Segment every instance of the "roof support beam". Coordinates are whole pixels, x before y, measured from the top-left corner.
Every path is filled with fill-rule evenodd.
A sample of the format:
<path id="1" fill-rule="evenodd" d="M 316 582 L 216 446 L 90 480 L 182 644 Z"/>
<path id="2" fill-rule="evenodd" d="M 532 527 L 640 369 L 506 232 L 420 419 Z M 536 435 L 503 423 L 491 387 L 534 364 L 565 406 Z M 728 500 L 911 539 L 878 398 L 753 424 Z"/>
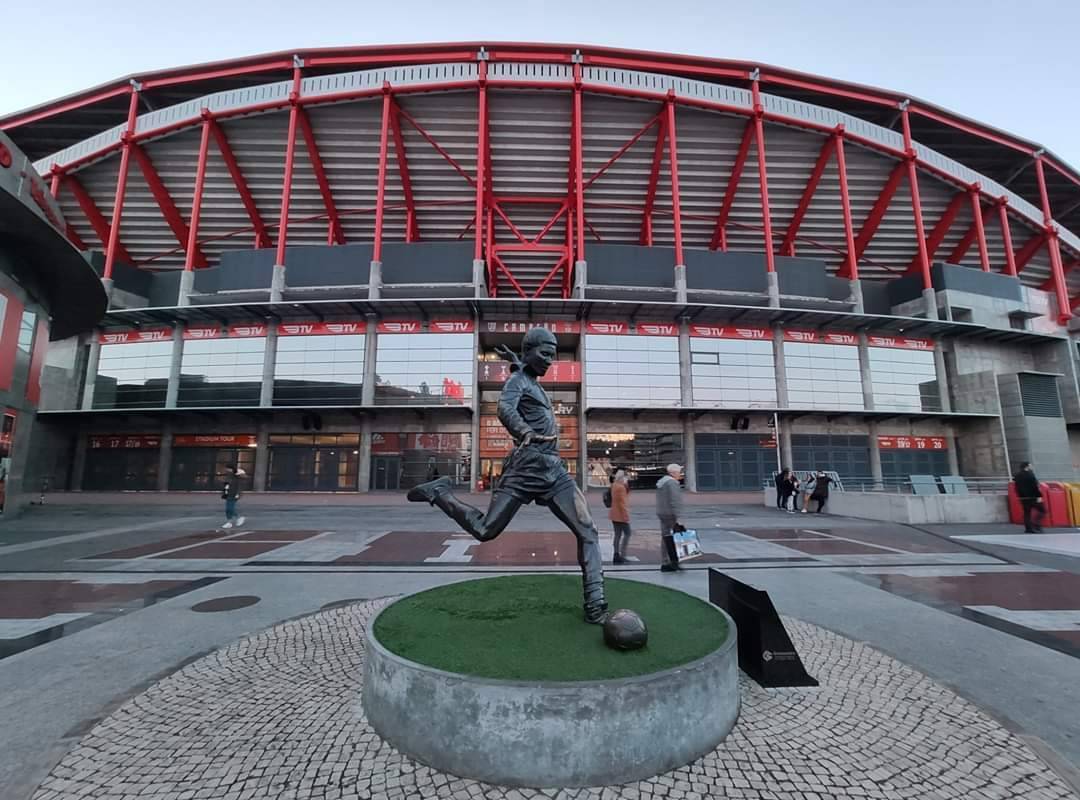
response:
<path id="1" fill-rule="evenodd" d="M 926 240 L 927 257 L 932 261 L 938 249 L 947 235 L 964 205 L 967 200 L 966 192 L 957 192 L 952 198 L 938 221 Z M 905 274 L 913 274 L 920 269 L 919 256 L 915 255 L 905 271 Z"/>
<path id="2" fill-rule="evenodd" d="M 1063 266 L 1063 274 L 1066 275 L 1080 265 L 1080 259 L 1075 259 Z M 1039 289 L 1044 290 L 1044 291 L 1053 288 L 1054 282 L 1053 275 L 1039 285 Z"/>
<path id="3" fill-rule="evenodd" d="M 129 106 L 126 130 L 122 138 L 121 156 L 114 197 L 113 210 L 105 253 L 105 260 L 102 273 L 103 280 L 111 280 L 115 260 L 120 251 L 119 244 L 120 230 L 130 164 L 130 153 L 134 143 L 133 138 L 135 130 L 138 102 L 139 86 L 133 81 L 130 86 Z M 128 263 L 133 263 L 129 256 Z"/>
<path id="4" fill-rule="evenodd" d="M 639 239 L 641 245 L 651 246 L 653 242 L 652 229 L 652 217 L 655 199 L 659 184 L 659 178 L 663 159 L 665 140 L 668 134 L 667 125 L 667 118 L 665 114 L 659 125 L 655 142 L 649 181 L 647 186 Z"/>
<path id="5" fill-rule="evenodd" d="M 412 242 L 419 239 L 419 234 L 415 202 L 411 182 L 406 151 L 400 123 L 400 109 L 397 103 L 393 102 L 390 123 L 399 175 L 401 181 L 406 207 L 406 225 L 405 242 Z"/>
<path id="6" fill-rule="evenodd" d="M 293 86 L 289 96 L 290 103 L 286 147 L 279 216 L 278 237 L 275 260 L 275 267 L 284 267 L 287 247 L 288 227 L 291 199 L 291 192 L 295 158 L 296 137 L 299 109 L 299 96 L 302 74 L 300 64 L 294 64 L 293 75 Z"/>
<path id="7" fill-rule="evenodd" d="M 67 175 L 61 180 L 71 191 L 83 213 L 86 217 L 103 247 L 107 246 L 110 239 L 111 226 L 86 190 L 74 175 Z M 117 241 L 117 254 L 122 261 L 131 264 L 133 260 L 123 244 Z"/>
<path id="8" fill-rule="evenodd" d="M 854 234 L 845 158 L 843 126 L 837 126 L 836 137 L 836 153 L 842 213 L 844 228 L 847 257 L 839 270 L 838 275 L 853 281 L 859 280 L 858 269 L 858 262 L 854 255 Z"/>
<path id="9" fill-rule="evenodd" d="M 381 254 L 383 233 L 383 224 L 385 212 L 385 196 L 388 150 L 389 128 L 393 102 L 389 83 L 384 81 L 378 167 L 377 178 L 375 224 L 372 261 L 381 262 L 382 258 Z"/>
<path id="10" fill-rule="evenodd" d="M 811 172 L 799 203 L 789 224 L 780 248 L 780 254 L 788 256 L 795 256 L 795 241 L 799 229 L 830 159 L 836 148 L 837 136 L 833 135 L 826 138 Z"/>
<path id="11" fill-rule="evenodd" d="M 237 161 L 226 134 L 217 121 L 210 118 L 210 131 L 250 220 L 255 232 L 255 249 L 270 247 L 272 243 L 268 231 Z"/>
<path id="12" fill-rule="evenodd" d="M 1036 175 L 1044 218 L 1045 239 L 1049 255 L 1054 289 L 1058 307 L 1058 322 L 1064 326 L 1072 316 L 1072 309 L 1067 292 L 1067 287 L 1061 257 L 1057 226 L 1055 225 L 1047 188 L 1042 155 L 1038 154 L 1035 159 Z"/>
<path id="13" fill-rule="evenodd" d="M 982 223 L 983 210 L 976 195 L 976 199 L 972 206 L 973 220 L 962 238 L 946 258 L 947 263 L 959 264 L 965 259 L 972 244 L 978 240 Z M 981 251 L 985 244 L 985 234 L 983 232 Z M 989 271 L 989 263 L 987 259 L 984 271 Z"/>
<path id="14" fill-rule="evenodd" d="M 907 168 L 910 197 L 916 238 L 918 263 L 922 274 L 924 291 L 932 290 L 933 286 L 929 259 L 925 244 L 926 235 L 923 220 L 917 166 L 917 155 L 912 141 L 908 101 L 901 103 L 904 158 Z M 931 313 L 929 307 L 926 312 Z"/>
<path id="15" fill-rule="evenodd" d="M 189 243 L 190 231 L 159 175 L 148 154 L 138 145 L 132 142 L 131 151 L 142 174 L 161 212 L 181 247 L 185 249 L 185 254 Z M 207 260 L 196 243 L 193 258 L 194 266 L 200 268 L 207 266 Z"/>
<path id="16" fill-rule="evenodd" d="M 1016 252 L 1014 257 L 1017 273 L 1021 273 L 1035 254 L 1042 246 L 1045 242 L 1046 238 L 1045 232 L 1039 232 L 1030 237 L 1020 249 Z"/>
<path id="17" fill-rule="evenodd" d="M 753 120 L 755 127 L 755 139 L 758 161 L 758 171 L 760 202 L 762 214 L 763 234 L 767 273 L 775 273 L 775 259 L 771 221 L 771 213 L 768 189 L 766 147 L 764 136 L 764 108 L 760 98 L 759 83 L 756 70 L 752 82 L 753 112 Z"/>
<path id="18" fill-rule="evenodd" d="M 755 120 L 750 119 L 747 123 L 734 161 L 720 209 L 718 213 L 712 238 L 709 246 L 710 250 L 720 249 L 726 251 L 727 247 L 726 238 L 726 226 L 745 164 L 755 132 Z"/>
<path id="19" fill-rule="evenodd" d="M 342 228 L 325 169 L 310 120 L 306 111 L 301 106 L 298 110 L 297 121 L 304 139 L 310 162 L 326 209 L 328 220 L 328 244 L 345 244 L 346 240 Z"/>
<path id="20" fill-rule="evenodd" d="M 670 187 L 672 202 L 675 260 L 675 266 L 685 266 L 681 219 L 681 197 L 679 179 L 677 144 L 676 109 L 674 90 L 669 90 L 666 115 L 667 131 Z"/>
<path id="21" fill-rule="evenodd" d="M 907 164 L 903 161 L 899 161 L 894 167 L 855 239 L 855 247 L 854 258 L 857 260 L 861 258 L 883 219 L 885 214 L 905 175 Z"/>
<path id="22" fill-rule="evenodd" d="M 1008 206 L 1008 198 L 1002 195 L 997 202 L 997 206 L 999 217 L 999 225 L 1003 241 L 1003 245 L 1006 261 L 1004 270 L 1006 274 L 1015 277 L 1017 274 L 1017 266 L 1015 260 L 1015 255 L 1012 244 L 1010 225 L 1007 208 Z"/>

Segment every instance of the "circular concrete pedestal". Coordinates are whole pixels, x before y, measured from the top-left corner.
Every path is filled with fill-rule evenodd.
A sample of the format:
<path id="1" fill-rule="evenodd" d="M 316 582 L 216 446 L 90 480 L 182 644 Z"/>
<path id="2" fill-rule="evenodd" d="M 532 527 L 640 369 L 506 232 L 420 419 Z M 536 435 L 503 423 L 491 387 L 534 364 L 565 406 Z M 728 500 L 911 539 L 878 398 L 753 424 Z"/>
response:
<path id="1" fill-rule="evenodd" d="M 735 624 L 728 618 L 729 636 L 717 650 L 682 667 L 630 678 L 580 682 L 519 682 L 476 677 L 443 671 L 402 658 L 383 647 L 375 637 L 375 624 L 369 625 L 362 697 L 366 717 L 376 732 L 401 752 L 432 767 L 459 776 L 502 785 L 539 788 L 596 786 L 636 781 L 681 766 L 711 751 L 731 731 L 739 712 L 738 673 Z"/>

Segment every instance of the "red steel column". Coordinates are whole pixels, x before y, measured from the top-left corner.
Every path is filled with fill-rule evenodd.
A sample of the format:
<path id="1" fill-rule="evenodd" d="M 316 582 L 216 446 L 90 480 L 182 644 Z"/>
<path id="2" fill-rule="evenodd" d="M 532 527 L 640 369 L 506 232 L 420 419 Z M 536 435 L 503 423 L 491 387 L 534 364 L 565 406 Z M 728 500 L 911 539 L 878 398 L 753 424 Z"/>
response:
<path id="1" fill-rule="evenodd" d="M 478 64 L 479 75 L 478 88 L 478 114 L 475 219 L 474 229 L 475 239 L 474 261 L 481 261 L 484 256 L 484 232 L 485 190 L 486 179 L 485 170 L 487 139 L 487 90 L 486 86 L 487 62 L 481 59 Z M 492 265 L 488 263 L 488 275 L 493 274 Z M 489 262 L 492 257 L 489 252 Z"/>
<path id="2" fill-rule="evenodd" d="M 393 108 L 393 101 L 389 83 L 384 83 L 383 90 L 383 104 L 380 137 L 380 141 L 375 218 L 374 240 L 372 260 L 376 262 L 381 262 L 381 254 L 385 200 L 385 190 L 388 155 L 388 143 L 390 120 Z"/>
<path id="3" fill-rule="evenodd" d="M 103 271 L 103 279 L 111 280 L 113 268 L 116 256 L 129 167 L 132 139 L 135 129 L 138 102 L 141 86 L 133 81 L 131 85 L 127 125 L 124 135 L 112 215 Z"/>
<path id="4" fill-rule="evenodd" d="M 982 271 L 990 272 L 990 262 L 985 232 L 981 199 L 981 186 L 976 183 L 969 190 L 974 224 L 979 250 Z"/>
<path id="5" fill-rule="evenodd" d="M 1017 274 L 1017 270 L 1014 251 L 1012 245 L 1010 226 L 1007 210 L 1008 200 L 1005 195 L 997 199 L 998 214 L 1006 260 L 1005 269 L 1006 274 L 1015 277 Z"/>
<path id="6" fill-rule="evenodd" d="M 1044 219 L 1047 246 L 1051 264 L 1051 274 L 1058 306 L 1058 320 L 1060 324 L 1065 324 L 1072 316 L 1071 305 L 1067 292 L 1067 287 L 1060 252 L 1057 227 L 1054 223 L 1046 185 L 1042 156 L 1038 154 L 1035 158 L 1036 173 Z"/>
<path id="7" fill-rule="evenodd" d="M 676 266 L 685 266 L 683 250 L 683 244 L 681 220 L 681 205 L 677 149 L 677 140 L 674 92 L 670 90 L 666 108 L 668 150 L 672 199 L 675 258 Z"/>
<path id="8" fill-rule="evenodd" d="M 841 276 L 853 281 L 858 281 L 858 260 L 856 256 L 852 215 L 844 149 L 844 130 L 841 124 L 837 129 L 835 136 L 836 141 L 835 152 L 837 162 L 841 203 L 847 252 L 846 262 L 841 268 Z"/>
<path id="9" fill-rule="evenodd" d="M 56 199 L 59 195 L 61 183 L 61 175 L 59 171 L 54 169 L 51 174 L 50 191 L 53 198 Z"/>
<path id="10" fill-rule="evenodd" d="M 185 254 L 185 271 L 192 271 L 194 267 L 198 240 L 198 230 L 200 219 L 202 198 L 205 182 L 210 134 L 212 121 L 208 111 L 204 110 L 200 144 L 189 228 L 189 234 Z"/>
<path id="11" fill-rule="evenodd" d="M 923 280 L 924 291 L 932 290 L 933 286 L 930 271 L 930 263 L 926 243 L 926 237 L 922 213 L 915 153 L 912 141 L 907 100 L 902 104 L 901 115 L 905 158 L 907 167 L 918 252 L 919 265 Z"/>
<path id="12" fill-rule="evenodd" d="M 755 70 L 752 83 L 752 95 L 756 146 L 757 152 L 765 250 L 767 273 L 775 273 L 775 259 L 773 249 L 773 236 L 769 201 L 765 145 L 763 129 L 763 119 L 764 109 L 761 103 L 757 71 Z"/>
<path id="13" fill-rule="evenodd" d="M 574 63 L 574 82 L 575 80 L 572 123 L 574 127 L 574 160 L 576 235 L 576 261 L 580 262 L 585 261 L 585 247 L 583 154 L 582 149 L 583 143 L 582 90 L 581 86 L 582 78 L 581 63 Z"/>
<path id="14" fill-rule="evenodd" d="M 277 248 L 275 266 L 284 266 L 291 195 L 292 178 L 295 156 L 295 148 L 299 109 L 299 96 L 301 76 L 301 70 L 299 66 L 294 66 L 293 89 L 290 95 L 290 113 L 288 127 L 285 163 L 283 179 Z"/>

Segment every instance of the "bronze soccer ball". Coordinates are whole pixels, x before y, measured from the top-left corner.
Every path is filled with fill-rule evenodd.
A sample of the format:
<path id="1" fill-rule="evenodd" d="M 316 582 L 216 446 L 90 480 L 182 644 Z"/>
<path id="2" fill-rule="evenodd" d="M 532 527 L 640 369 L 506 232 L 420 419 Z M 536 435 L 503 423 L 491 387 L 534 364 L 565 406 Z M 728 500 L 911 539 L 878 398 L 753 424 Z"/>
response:
<path id="1" fill-rule="evenodd" d="M 647 628 L 643 619 L 634 611 L 627 609 L 620 609 L 611 613 L 603 624 L 604 639 L 607 646 L 617 650 L 626 651 L 640 649 L 646 645 L 648 636 Z"/>

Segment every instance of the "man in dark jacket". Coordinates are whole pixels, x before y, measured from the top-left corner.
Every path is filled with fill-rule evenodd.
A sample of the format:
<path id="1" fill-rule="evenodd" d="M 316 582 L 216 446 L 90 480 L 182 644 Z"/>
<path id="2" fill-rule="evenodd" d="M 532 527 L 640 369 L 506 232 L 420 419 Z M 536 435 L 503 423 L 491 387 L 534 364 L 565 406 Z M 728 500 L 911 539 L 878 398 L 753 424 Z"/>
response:
<path id="1" fill-rule="evenodd" d="M 1042 532 L 1042 523 L 1045 511 L 1039 482 L 1029 462 L 1022 462 L 1019 470 L 1014 477 L 1018 497 L 1023 508 L 1024 524 L 1026 533 L 1033 533 Z M 1033 523 L 1032 519 L 1033 511 L 1037 517 Z"/>
<path id="2" fill-rule="evenodd" d="M 240 495 L 240 479 L 246 476 L 246 472 L 234 466 L 227 469 L 227 476 L 221 496 L 225 501 L 225 511 L 226 521 L 221 528 L 226 529 L 243 526 L 245 520 L 244 516 L 239 516 L 238 507 L 238 502 Z"/>
<path id="3" fill-rule="evenodd" d="M 828 500 L 829 494 L 829 487 L 833 480 L 827 476 L 824 471 L 818 470 L 815 477 L 815 486 L 809 499 L 817 501 L 817 506 L 816 513 L 822 512 Z"/>
<path id="4" fill-rule="evenodd" d="M 783 508 L 783 499 L 784 483 L 788 472 L 788 468 L 782 468 L 774 477 L 774 482 L 777 494 L 776 497 L 776 505 L 778 509 Z"/>

